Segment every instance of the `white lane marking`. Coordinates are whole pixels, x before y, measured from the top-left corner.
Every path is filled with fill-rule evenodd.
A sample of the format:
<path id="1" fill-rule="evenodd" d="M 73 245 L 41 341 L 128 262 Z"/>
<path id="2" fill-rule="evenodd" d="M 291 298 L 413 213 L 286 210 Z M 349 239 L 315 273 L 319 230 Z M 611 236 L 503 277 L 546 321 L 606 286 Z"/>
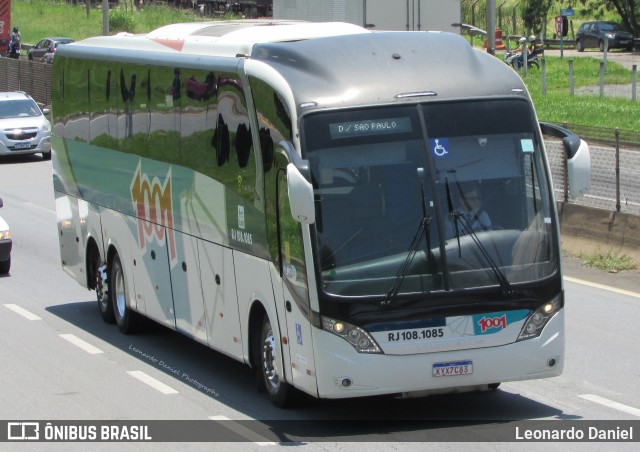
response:
<path id="1" fill-rule="evenodd" d="M 41 320 L 41 317 L 40 317 L 21 307 L 15 304 L 5 304 L 4 306 L 18 314 L 29 320 Z"/>
<path id="2" fill-rule="evenodd" d="M 640 293 L 635 292 L 617 288 L 605 285 L 579 279 L 567 276 L 564 276 L 564 279 L 571 282 L 589 286 L 592 287 L 602 289 L 636 298 L 640 298 Z"/>
<path id="3" fill-rule="evenodd" d="M 55 215 L 56 213 L 54 210 L 47 208 L 41 206 L 32 202 L 28 201 L 27 201 L 23 203 L 25 204 L 25 205 L 30 207 L 33 208 L 50 213 Z"/>
<path id="4" fill-rule="evenodd" d="M 99 349 L 85 341 L 72 334 L 60 334 L 60 337 L 90 354 L 100 354 L 104 352 Z"/>
<path id="5" fill-rule="evenodd" d="M 276 445 L 276 443 L 269 441 L 265 438 L 257 433 L 251 430 L 223 415 L 219 415 L 217 416 L 209 416 L 209 419 L 216 421 L 231 421 L 224 423 L 224 427 L 243 437 L 248 439 L 254 443 L 259 446 L 269 446 Z"/>
<path id="6" fill-rule="evenodd" d="M 145 373 L 141 371 L 128 371 L 127 373 L 142 382 L 146 384 L 164 394 L 177 394 L 178 391 L 165 384 Z"/>
<path id="7" fill-rule="evenodd" d="M 640 409 L 636 408 L 613 401 L 597 395 L 589 394 L 578 395 L 582 398 L 599 404 L 605 406 L 639 417 L 640 417 Z"/>

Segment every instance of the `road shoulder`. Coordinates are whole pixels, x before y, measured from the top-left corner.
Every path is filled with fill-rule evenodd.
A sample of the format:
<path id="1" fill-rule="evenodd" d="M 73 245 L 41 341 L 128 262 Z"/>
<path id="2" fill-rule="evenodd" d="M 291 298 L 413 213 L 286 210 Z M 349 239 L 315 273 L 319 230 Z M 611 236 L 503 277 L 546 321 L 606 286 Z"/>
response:
<path id="1" fill-rule="evenodd" d="M 564 275 L 573 278 L 628 291 L 640 293 L 640 270 L 635 270 L 621 271 L 614 273 L 587 267 L 582 260 L 568 253 L 562 253 Z"/>

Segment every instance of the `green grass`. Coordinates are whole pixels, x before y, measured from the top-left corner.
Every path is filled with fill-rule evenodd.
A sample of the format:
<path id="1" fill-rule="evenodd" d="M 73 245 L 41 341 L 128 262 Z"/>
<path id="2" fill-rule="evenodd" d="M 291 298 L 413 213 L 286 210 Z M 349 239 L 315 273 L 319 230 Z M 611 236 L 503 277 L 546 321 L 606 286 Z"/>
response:
<path id="1" fill-rule="evenodd" d="M 627 99 L 610 96 L 577 95 L 571 96 L 569 92 L 569 58 L 545 57 L 547 94 L 542 96 L 542 81 L 541 70 L 534 68 L 528 71 L 528 75 L 524 78 L 540 119 L 549 122 L 587 125 L 608 128 L 617 128 L 634 131 L 640 130 L 640 104 Z M 600 60 L 590 57 L 573 58 L 574 86 L 577 88 L 582 86 L 599 85 Z M 608 85 L 625 84 L 631 84 L 631 71 L 621 65 L 608 61 L 603 82 Z"/>
<path id="2" fill-rule="evenodd" d="M 100 6 L 92 8 L 88 17 L 86 7 L 82 5 L 72 5 L 63 0 L 13 0 L 12 5 L 12 11 L 11 26 L 19 26 L 23 42 L 33 44 L 48 36 L 64 36 L 78 40 L 88 37 L 102 34 L 102 11 Z M 202 19 L 190 9 L 175 8 L 159 5 L 146 5 L 142 11 L 124 7 L 124 1 L 117 10 L 133 16 L 134 30 L 126 30 L 135 33 L 143 33 L 167 24 L 200 20 Z M 110 29 L 111 34 L 124 30 Z"/>
<path id="3" fill-rule="evenodd" d="M 632 258 L 623 254 L 607 251 L 606 253 L 600 252 L 592 254 L 580 253 L 576 256 L 583 261 L 586 266 L 613 273 L 616 273 L 620 271 L 630 270 L 634 270 L 638 268 L 636 264 Z"/>

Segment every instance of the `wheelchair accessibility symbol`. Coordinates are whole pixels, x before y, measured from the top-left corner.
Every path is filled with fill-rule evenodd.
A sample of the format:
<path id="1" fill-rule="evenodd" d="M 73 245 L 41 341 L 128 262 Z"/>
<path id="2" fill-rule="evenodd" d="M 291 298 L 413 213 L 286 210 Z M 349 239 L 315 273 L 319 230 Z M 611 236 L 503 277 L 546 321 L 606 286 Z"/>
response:
<path id="1" fill-rule="evenodd" d="M 434 157 L 446 157 L 449 153 L 449 143 L 447 138 L 436 138 L 434 139 L 429 139 L 429 146 L 432 150 Z"/>

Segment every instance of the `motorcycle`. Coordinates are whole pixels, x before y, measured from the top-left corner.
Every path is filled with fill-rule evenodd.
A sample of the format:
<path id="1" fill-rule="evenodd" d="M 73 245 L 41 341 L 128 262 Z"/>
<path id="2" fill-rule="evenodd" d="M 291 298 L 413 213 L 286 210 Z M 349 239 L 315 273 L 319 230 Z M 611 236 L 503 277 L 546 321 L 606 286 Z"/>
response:
<path id="1" fill-rule="evenodd" d="M 511 66 L 516 70 L 518 70 L 522 67 L 524 63 L 522 54 L 519 48 L 515 51 L 508 51 L 505 55 L 505 63 Z M 544 55 L 544 46 L 535 47 L 533 51 L 528 52 L 527 57 L 527 67 L 530 68 L 534 67 L 539 69 L 540 65 L 539 59 Z"/>
<path id="2" fill-rule="evenodd" d="M 8 57 L 16 59 L 19 59 L 20 54 L 21 50 L 21 44 L 22 43 L 18 42 L 16 43 L 10 44 L 9 48 Z"/>

